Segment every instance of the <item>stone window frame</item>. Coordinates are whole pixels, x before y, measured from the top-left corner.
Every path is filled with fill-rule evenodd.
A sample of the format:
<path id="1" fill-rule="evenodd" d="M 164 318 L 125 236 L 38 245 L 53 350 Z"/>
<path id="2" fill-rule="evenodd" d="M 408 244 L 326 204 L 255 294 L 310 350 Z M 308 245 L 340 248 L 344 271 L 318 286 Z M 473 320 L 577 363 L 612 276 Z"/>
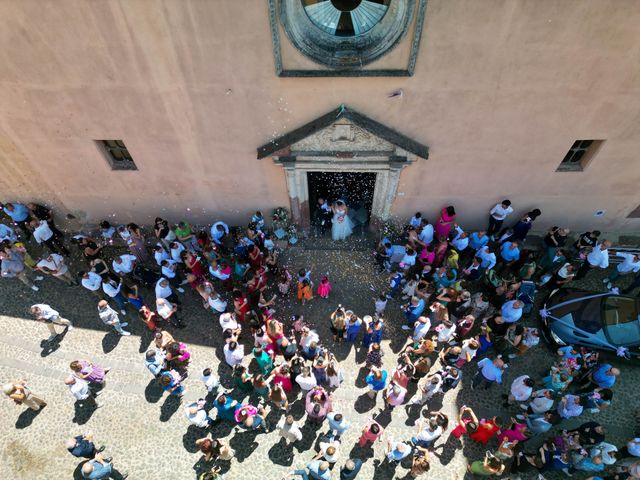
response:
<path id="1" fill-rule="evenodd" d="M 112 170 L 118 170 L 133 171 L 138 170 L 137 166 L 130 153 L 128 148 L 122 139 L 108 139 L 104 140 L 94 140 L 99 149 L 103 154 Z M 125 160 L 120 159 L 115 156 L 113 152 L 115 150 L 124 153 Z M 112 142 L 116 143 L 116 146 L 109 145 L 107 142 Z M 123 145 L 118 145 L 118 142 Z"/>
<path id="2" fill-rule="evenodd" d="M 591 162 L 602 146 L 605 140 L 587 139 L 577 139 L 572 145 L 561 162 L 556 171 L 561 172 L 580 172 L 584 171 L 590 162 Z M 581 155 L 578 161 L 572 163 L 571 159 L 577 154 Z M 583 147 L 582 142 L 591 142 L 587 145 Z"/>
<path id="3" fill-rule="evenodd" d="M 282 58 L 280 33 L 279 28 L 279 5 L 283 0 L 268 0 L 269 17 L 274 55 L 275 70 L 278 77 L 291 78 L 330 77 L 409 77 L 414 75 L 421 40 L 428 0 L 409 0 L 415 3 L 415 24 L 411 40 L 411 47 L 407 67 L 398 69 L 337 68 L 326 67 L 321 69 L 288 69 L 284 67 Z"/>

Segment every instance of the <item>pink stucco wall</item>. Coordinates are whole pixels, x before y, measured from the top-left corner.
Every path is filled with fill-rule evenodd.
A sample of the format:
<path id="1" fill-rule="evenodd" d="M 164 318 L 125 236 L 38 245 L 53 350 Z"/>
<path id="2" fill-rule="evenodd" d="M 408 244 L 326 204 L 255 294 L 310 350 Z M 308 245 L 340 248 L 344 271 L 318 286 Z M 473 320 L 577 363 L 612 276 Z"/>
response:
<path id="1" fill-rule="evenodd" d="M 448 202 L 456 204 L 462 222 L 483 224 L 486 210 L 496 201 L 509 196 L 518 212 L 536 206 L 543 210 L 542 224 L 561 223 L 577 229 L 594 226 L 603 230 L 635 230 L 640 222 L 624 218 L 640 204 L 640 167 L 635 157 L 640 144 L 640 2 L 632 0 L 430 0 L 416 71 L 412 78 L 284 79 L 275 76 L 266 2 L 229 0 L 148 0 L 58 1 L 25 0 L 0 2 L 0 151 L 2 199 L 45 200 L 90 222 L 115 214 L 116 220 L 148 223 L 157 213 L 172 220 L 212 221 L 219 218 L 237 222 L 257 208 L 267 209 L 289 203 L 283 170 L 268 159 L 256 161 L 256 147 L 321 115 L 343 103 L 431 147 L 430 158 L 404 170 L 392 212 L 401 217 L 419 210 L 431 215 Z M 601 150 L 583 173 L 562 173 L 554 171 L 575 139 L 606 139 Z M 124 139 L 140 170 L 133 172 L 111 171 L 93 139 Z M 387 99 L 388 92 L 403 87 L 403 98 Z M 596 209 L 606 209 L 604 218 L 592 217 Z"/>

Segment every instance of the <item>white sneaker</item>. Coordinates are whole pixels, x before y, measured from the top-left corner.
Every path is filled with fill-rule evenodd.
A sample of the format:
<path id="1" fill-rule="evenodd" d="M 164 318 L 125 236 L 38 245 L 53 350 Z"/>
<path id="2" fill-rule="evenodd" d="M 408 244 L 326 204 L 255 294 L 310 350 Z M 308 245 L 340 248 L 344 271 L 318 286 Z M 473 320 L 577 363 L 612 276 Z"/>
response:
<path id="1" fill-rule="evenodd" d="M 608 282 L 606 286 L 607 289 L 611 289 L 613 285 L 611 282 Z"/>
<path id="2" fill-rule="evenodd" d="M 121 327 L 128 326 L 128 323 L 126 322 L 122 322 L 120 323 Z"/>
<path id="3" fill-rule="evenodd" d="M 126 316 L 126 311 L 124 310 L 120 310 L 120 313 L 124 316 Z"/>
<path id="4" fill-rule="evenodd" d="M 37 292 L 38 290 L 39 292 L 39 287 L 35 286 L 37 285 L 32 285 L 31 288 L 32 290 Z"/>
<path id="5" fill-rule="evenodd" d="M 609 278 L 604 278 L 602 281 L 602 283 L 606 284 L 610 282 Z"/>
<path id="6" fill-rule="evenodd" d="M 185 291 L 183 288 L 179 287 L 177 289 L 178 292 L 182 293 L 186 292 Z"/>
<path id="7" fill-rule="evenodd" d="M 41 281 L 45 278 L 42 276 L 36 276 L 35 279 L 35 281 Z"/>
<path id="8" fill-rule="evenodd" d="M 401 328 L 404 330 L 411 330 L 411 328 L 410 327 L 406 325 L 402 325 Z"/>
<path id="9" fill-rule="evenodd" d="M 131 334 L 131 332 L 124 331 L 119 335 L 126 336 L 130 336 Z"/>
<path id="10" fill-rule="evenodd" d="M 66 327 L 68 331 L 72 331 L 74 328 L 75 327 L 71 324 L 70 324 L 67 326 Z"/>

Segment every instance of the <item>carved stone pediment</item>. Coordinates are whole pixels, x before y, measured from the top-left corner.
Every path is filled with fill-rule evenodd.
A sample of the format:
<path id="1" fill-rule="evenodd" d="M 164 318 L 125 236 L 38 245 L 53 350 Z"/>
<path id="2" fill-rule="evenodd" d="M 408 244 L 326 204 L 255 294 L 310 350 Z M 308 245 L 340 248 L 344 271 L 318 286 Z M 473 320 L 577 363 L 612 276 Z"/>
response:
<path id="1" fill-rule="evenodd" d="M 349 121 L 343 118 L 338 120 L 332 124 L 292 144 L 290 147 L 292 154 L 300 154 L 304 152 L 333 152 L 337 151 L 356 152 L 360 151 L 392 153 L 396 147 L 391 143 L 371 133 Z"/>

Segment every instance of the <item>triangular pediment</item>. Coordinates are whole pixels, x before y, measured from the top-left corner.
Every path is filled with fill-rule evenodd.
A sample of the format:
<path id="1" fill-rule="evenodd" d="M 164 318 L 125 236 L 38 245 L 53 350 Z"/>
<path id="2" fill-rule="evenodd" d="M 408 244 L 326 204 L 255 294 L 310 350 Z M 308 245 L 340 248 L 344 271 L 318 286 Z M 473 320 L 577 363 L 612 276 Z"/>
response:
<path id="1" fill-rule="evenodd" d="M 391 155 L 399 149 L 420 158 L 428 159 L 428 147 L 405 136 L 388 127 L 342 105 L 338 108 L 309 123 L 258 148 L 257 155 L 259 159 L 271 156 L 293 155 L 305 152 L 384 152 Z"/>

